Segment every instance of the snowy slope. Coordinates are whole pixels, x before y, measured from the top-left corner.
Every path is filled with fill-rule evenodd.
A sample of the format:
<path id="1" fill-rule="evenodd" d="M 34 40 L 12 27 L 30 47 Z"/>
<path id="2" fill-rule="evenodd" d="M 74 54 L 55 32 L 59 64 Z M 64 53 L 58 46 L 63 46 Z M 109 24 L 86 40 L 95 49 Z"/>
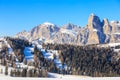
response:
<path id="1" fill-rule="evenodd" d="M 118 33 L 112 33 L 115 34 L 120 35 L 120 33 L 116 32 Z"/>
<path id="2" fill-rule="evenodd" d="M 97 29 L 93 29 L 93 31 L 97 32 L 98 30 Z"/>
<path id="3" fill-rule="evenodd" d="M 34 61 L 33 57 L 34 57 L 32 53 L 33 51 L 34 53 L 34 47 L 25 47 L 24 51 L 25 59 L 28 61 Z"/>
<path id="4" fill-rule="evenodd" d="M 64 68 L 65 68 L 66 70 L 67 66 L 66 64 L 62 65 L 61 61 L 59 59 L 59 55 L 57 51 L 55 50 L 49 50 L 45 51 L 45 48 L 44 50 L 42 46 L 43 40 L 40 39 L 37 41 L 38 40 L 31 42 L 36 45 L 39 51 L 40 50 L 41 51 L 44 57 L 45 58 L 49 60 L 54 60 L 55 65 L 56 63 L 57 68 L 61 69 Z M 57 56 L 55 60 L 54 58 L 54 54 L 55 55 Z M 38 42 L 39 40 L 39 44 Z"/>
<path id="5" fill-rule="evenodd" d="M 8 45 L 8 43 L 4 38 L 4 41 L 8 48 L 8 54 L 13 54 L 13 57 L 14 55 L 17 63 L 18 61 L 18 60 L 15 54 L 14 53 L 12 48 L 11 47 L 9 43 Z"/>
<path id="6" fill-rule="evenodd" d="M 108 44 L 110 47 L 114 47 L 120 45 L 120 43 L 110 43 Z"/>
<path id="7" fill-rule="evenodd" d="M 76 36 L 77 34 L 78 33 L 72 30 L 66 29 L 62 29 L 60 30 L 62 34 L 63 33 L 69 34 L 73 36 Z"/>
<path id="8" fill-rule="evenodd" d="M 49 22 L 45 22 L 41 25 L 46 25 L 47 26 L 52 25 L 53 26 L 55 25 Z"/>
<path id="9" fill-rule="evenodd" d="M 64 78 L 62 79 L 66 78 L 70 78 L 68 79 L 75 78 L 77 79 L 82 78 L 92 78 L 87 76 L 83 76 L 79 75 L 81 76 L 75 75 L 66 75 L 54 73 L 50 73 L 49 71 L 48 75 L 49 77 L 58 78 Z"/>
<path id="10" fill-rule="evenodd" d="M 64 78 L 32 78 L 28 77 L 26 78 L 22 77 L 24 78 L 16 77 L 10 77 L 3 76 L 5 77 L 0 77 L 1 80 L 8 80 L 8 77 L 10 79 L 9 80 L 120 80 L 120 78 L 118 77 L 105 77 L 99 78 L 101 77 L 90 78 L 88 77 L 89 78 L 84 77 L 86 78 L 82 77 L 78 78 L 76 77 L 70 78 L 72 77 L 68 78 L 70 77 Z"/>

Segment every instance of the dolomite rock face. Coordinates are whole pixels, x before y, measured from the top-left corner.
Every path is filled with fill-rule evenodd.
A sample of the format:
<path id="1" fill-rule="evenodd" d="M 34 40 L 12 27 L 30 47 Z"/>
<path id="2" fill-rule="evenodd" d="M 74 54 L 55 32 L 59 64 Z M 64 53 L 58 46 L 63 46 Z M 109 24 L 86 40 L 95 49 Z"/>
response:
<path id="1" fill-rule="evenodd" d="M 97 33 L 98 32 L 90 32 L 88 39 L 87 45 L 88 44 L 98 44 L 99 43 L 99 39 Z"/>
<path id="2" fill-rule="evenodd" d="M 37 39 L 41 37 L 44 37 L 48 40 L 50 40 L 53 35 L 54 34 L 58 32 L 59 31 L 59 27 L 58 27 L 55 25 L 51 23 L 46 22 L 48 23 L 44 23 L 40 25 L 38 25 L 38 26 L 33 28 L 30 32 L 30 36 L 35 39 Z"/>
<path id="3" fill-rule="evenodd" d="M 112 27 L 109 23 L 107 19 L 104 19 L 103 22 L 103 29 L 106 39 L 105 38 L 105 43 L 111 42 L 110 41 L 111 35 Z"/>
<path id="4" fill-rule="evenodd" d="M 111 21 L 110 24 L 112 28 L 111 35 L 110 42 L 120 42 L 120 21 Z"/>
<path id="5" fill-rule="evenodd" d="M 90 31 L 93 31 L 93 29 L 100 30 L 98 31 L 102 31 L 101 21 L 100 21 L 99 17 L 93 14 L 92 13 L 88 19 L 88 27 Z"/>
<path id="6" fill-rule="evenodd" d="M 68 24 L 62 26 L 58 26 L 54 24 L 47 22 L 46 22 L 35 27 L 29 31 L 27 31 L 19 32 L 19 33 L 15 35 L 15 37 L 23 39 L 27 39 L 27 40 L 31 41 L 35 39 L 42 38 L 44 38 L 47 43 L 51 43 L 66 44 L 82 45 L 95 44 L 99 44 L 115 42 L 120 42 L 120 21 L 113 21 L 109 22 L 108 19 L 104 19 L 101 21 L 99 17 L 94 14 L 91 14 L 88 19 L 88 22 L 86 26 L 85 27 L 81 27 L 73 24 L 72 23 L 68 23 Z"/>
<path id="7" fill-rule="evenodd" d="M 104 36 L 102 26 L 102 24 L 98 16 L 97 16 L 93 14 L 92 13 L 88 19 L 88 23 L 87 28 L 88 26 L 89 32 L 88 40 L 87 44 L 94 44 L 103 43 L 104 41 Z"/>

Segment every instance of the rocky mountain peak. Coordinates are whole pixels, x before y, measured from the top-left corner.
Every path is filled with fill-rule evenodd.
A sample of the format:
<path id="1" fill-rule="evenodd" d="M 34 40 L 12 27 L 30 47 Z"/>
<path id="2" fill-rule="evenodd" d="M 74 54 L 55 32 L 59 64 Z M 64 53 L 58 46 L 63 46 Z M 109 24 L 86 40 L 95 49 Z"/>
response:
<path id="1" fill-rule="evenodd" d="M 101 21 L 99 17 L 92 13 L 89 17 L 88 20 L 88 22 L 87 27 L 81 28 L 79 26 L 69 23 L 65 25 L 61 26 L 63 27 L 58 27 L 58 26 L 49 22 L 46 22 L 35 27 L 31 30 L 27 32 L 25 31 L 18 33 L 16 36 L 21 38 L 31 40 L 38 39 L 42 37 L 44 37 L 49 43 L 49 41 L 53 41 L 54 43 L 58 43 L 63 44 L 61 43 L 76 44 L 84 45 L 87 44 L 96 44 L 103 43 L 116 42 L 120 42 L 120 21 L 113 21 L 109 22 L 108 19 L 104 19 Z"/>
<path id="2" fill-rule="evenodd" d="M 101 22 L 99 18 L 99 17 L 92 13 L 89 17 L 88 20 L 88 27 L 91 31 L 92 30 L 94 29 L 101 30 L 102 26 L 101 28 Z"/>
<path id="3" fill-rule="evenodd" d="M 52 26 L 56 26 L 52 23 L 48 22 L 45 22 L 41 25 Z"/>
<path id="4" fill-rule="evenodd" d="M 108 19 L 104 18 L 103 20 L 103 24 L 106 25 L 110 24 L 109 23 Z"/>
<path id="5" fill-rule="evenodd" d="M 57 32 L 59 29 L 59 27 L 58 26 L 54 24 L 49 22 L 46 22 L 42 24 L 37 27 L 42 30 L 46 30 L 48 32 L 55 32 L 53 31 Z"/>
<path id="6" fill-rule="evenodd" d="M 92 16 L 95 16 L 95 14 L 93 13 L 89 14 Z"/>
<path id="7" fill-rule="evenodd" d="M 112 28 L 111 27 L 109 23 L 108 19 L 105 18 L 105 20 L 104 18 L 102 24 L 103 22 L 103 29 L 105 34 L 109 34 L 110 33 Z"/>
<path id="8" fill-rule="evenodd" d="M 76 26 L 77 28 L 77 26 L 71 23 L 67 23 L 69 24 L 64 25 L 62 28 L 71 30 L 75 28 Z"/>
<path id="9" fill-rule="evenodd" d="M 96 44 L 100 43 L 104 43 L 105 37 L 104 33 L 103 32 L 103 27 L 102 22 L 101 22 L 99 17 L 94 14 L 91 14 L 88 19 L 88 25 L 87 26 L 89 30 L 88 40 L 88 44 L 92 44 L 90 43 L 94 44 L 92 43 Z"/>
<path id="10" fill-rule="evenodd" d="M 110 36 L 112 29 L 112 28 L 110 24 L 109 23 L 108 19 L 104 18 L 102 22 L 103 30 L 104 36 L 105 34 L 105 38 L 104 42 L 107 43 L 110 41 L 111 34 Z"/>
<path id="11" fill-rule="evenodd" d="M 56 27 L 58 26 L 54 24 L 49 22 L 45 22 L 37 26 L 37 28 L 43 28 L 41 29 L 46 28 L 47 28 L 47 29 Z"/>
<path id="12" fill-rule="evenodd" d="M 108 19 L 105 18 L 105 20 L 104 18 L 102 24 L 103 22 L 103 28 L 105 33 L 108 33 L 108 30 L 110 32 L 111 31 L 110 27 L 111 27 L 109 23 Z"/>

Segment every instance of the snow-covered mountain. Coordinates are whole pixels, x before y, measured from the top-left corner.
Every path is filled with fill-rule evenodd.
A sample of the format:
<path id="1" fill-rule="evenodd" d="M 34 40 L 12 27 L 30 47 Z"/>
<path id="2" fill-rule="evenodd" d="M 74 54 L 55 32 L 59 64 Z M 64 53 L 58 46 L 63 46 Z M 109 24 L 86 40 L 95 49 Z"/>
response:
<path id="1" fill-rule="evenodd" d="M 67 24 L 62 26 L 58 26 L 54 24 L 47 22 L 44 23 L 37 26 L 32 29 L 33 30 L 20 32 L 14 36 L 17 37 L 24 39 L 28 39 L 30 41 L 41 38 L 41 37 L 46 39 L 44 40 L 49 43 L 58 43 L 65 44 L 63 43 L 74 44 L 81 45 L 92 44 L 107 43 L 116 42 L 120 42 L 120 21 L 110 21 L 110 23 L 108 19 L 104 19 L 101 21 L 99 17 L 94 14 L 91 14 L 88 19 L 88 23 L 85 27 L 81 27 L 70 23 Z"/>

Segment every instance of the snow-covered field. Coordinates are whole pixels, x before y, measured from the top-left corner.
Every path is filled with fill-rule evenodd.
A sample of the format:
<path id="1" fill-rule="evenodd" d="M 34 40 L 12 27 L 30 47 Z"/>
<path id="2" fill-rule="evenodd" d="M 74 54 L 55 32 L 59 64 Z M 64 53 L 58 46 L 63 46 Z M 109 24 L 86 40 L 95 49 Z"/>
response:
<path id="1" fill-rule="evenodd" d="M 75 79 L 76 80 L 120 80 L 120 77 L 93 77 L 95 78 L 92 77 L 84 76 L 70 75 L 64 75 L 60 74 L 52 73 L 49 72 L 48 74 L 48 78 L 38 78 L 24 77 L 11 77 L 8 75 L 4 75 L 5 71 L 5 67 L 0 65 L 0 69 L 3 69 L 3 74 L 0 73 L 0 80 L 9 80 L 7 79 L 12 80 L 61 80 L 59 79 L 64 80 L 69 80 L 67 79 L 71 80 Z M 8 71 L 10 75 L 10 70 L 13 68 L 8 68 Z"/>
<path id="2" fill-rule="evenodd" d="M 112 47 L 120 45 L 120 43 L 109 43 L 108 45 Z"/>
<path id="3" fill-rule="evenodd" d="M 114 47 L 119 46 L 120 46 L 120 43 L 109 43 L 107 44 L 100 44 L 96 46 L 101 47 L 112 47 L 113 48 L 115 52 L 119 52 L 120 50 L 120 48 L 117 49 Z"/>
<path id="4" fill-rule="evenodd" d="M 25 77 L 27 78 L 21 77 L 23 78 L 19 77 L 15 77 L 5 76 L 0 74 L 0 80 L 9 80 L 7 79 L 12 80 L 120 80 L 120 77 L 93 77 L 95 78 L 91 77 L 84 77 L 70 76 L 64 76 L 57 78 L 35 78 Z"/>
<path id="5" fill-rule="evenodd" d="M 30 60 L 30 61 L 34 61 L 33 57 L 34 57 L 32 53 L 33 51 L 34 53 L 34 47 L 25 47 L 24 52 L 25 57 L 27 61 Z"/>
<path id="6" fill-rule="evenodd" d="M 25 77 L 11 77 L 8 75 L 4 75 L 5 71 L 5 67 L 0 65 L 0 69 L 3 69 L 3 74 L 0 73 L 0 80 L 9 80 L 7 79 L 12 80 L 47 80 L 45 79 L 50 80 L 61 80 L 59 79 L 65 80 L 69 80 L 67 79 L 71 80 L 75 79 L 76 80 L 120 80 L 120 77 L 93 77 L 95 78 L 92 77 L 84 76 L 70 75 L 64 75 L 60 74 L 52 73 L 49 72 L 48 74 L 48 78 L 39 78 L 35 77 L 37 78 Z M 8 68 L 8 71 L 10 75 L 10 70 L 13 68 Z"/>
<path id="7" fill-rule="evenodd" d="M 92 77 L 85 76 L 79 75 L 81 76 L 75 75 L 66 75 L 54 73 L 50 73 L 49 71 L 48 76 L 48 77 L 57 78 L 90 78 Z"/>

